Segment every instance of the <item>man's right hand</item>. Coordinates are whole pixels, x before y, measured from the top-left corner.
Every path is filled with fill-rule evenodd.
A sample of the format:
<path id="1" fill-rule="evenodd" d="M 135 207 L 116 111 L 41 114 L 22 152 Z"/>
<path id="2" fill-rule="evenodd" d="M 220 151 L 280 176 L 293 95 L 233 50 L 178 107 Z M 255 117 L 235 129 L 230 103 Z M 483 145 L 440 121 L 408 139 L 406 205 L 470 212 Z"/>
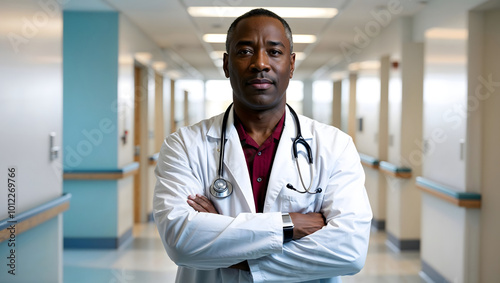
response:
<path id="1" fill-rule="evenodd" d="M 321 213 L 311 213 L 304 214 L 298 213 L 289 213 L 290 216 L 294 225 L 293 234 L 293 239 L 296 240 L 311 234 L 319 230 L 326 225 L 325 219 Z"/>

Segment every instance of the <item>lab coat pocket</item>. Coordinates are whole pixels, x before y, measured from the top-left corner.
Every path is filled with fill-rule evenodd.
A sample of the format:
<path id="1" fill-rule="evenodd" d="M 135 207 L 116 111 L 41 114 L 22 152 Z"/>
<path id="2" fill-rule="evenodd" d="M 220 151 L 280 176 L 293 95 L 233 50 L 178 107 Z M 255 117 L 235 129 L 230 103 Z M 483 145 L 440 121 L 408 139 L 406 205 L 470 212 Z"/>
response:
<path id="1" fill-rule="evenodd" d="M 295 212 L 300 213 L 319 212 L 321 208 L 322 196 L 324 195 L 321 193 L 317 193 L 313 194 L 309 193 L 300 193 L 289 188 L 285 187 L 281 190 L 278 198 L 281 208 L 281 212 Z M 304 191 L 303 187 L 293 186 L 300 191 Z M 315 189 L 310 191 L 312 192 L 316 190 Z M 302 188 L 302 190 L 299 189 Z"/>

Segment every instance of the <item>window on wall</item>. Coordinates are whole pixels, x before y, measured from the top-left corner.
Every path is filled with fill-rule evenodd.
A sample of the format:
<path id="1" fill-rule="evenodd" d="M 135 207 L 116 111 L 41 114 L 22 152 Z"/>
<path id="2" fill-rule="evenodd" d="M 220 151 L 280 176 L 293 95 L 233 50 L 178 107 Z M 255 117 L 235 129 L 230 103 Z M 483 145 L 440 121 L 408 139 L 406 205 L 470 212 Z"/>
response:
<path id="1" fill-rule="evenodd" d="M 313 118 L 318 121 L 328 124 L 331 124 L 332 116 L 333 86 L 333 82 L 329 80 L 330 81 L 324 80 L 319 81 L 314 81 L 312 90 L 313 92 Z"/>
<path id="2" fill-rule="evenodd" d="M 205 118 L 204 111 L 204 84 L 202 80 L 177 80 L 175 87 L 175 119 L 178 123 L 178 126 L 183 126 L 185 117 L 184 113 L 185 105 L 184 103 L 185 91 L 187 91 L 188 105 L 188 116 L 187 114 L 188 119 L 187 124 L 193 124 Z"/>
<path id="3" fill-rule="evenodd" d="M 229 80 L 208 80 L 206 83 L 206 98 L 205 111 L 207 117 L 211 117 L 219 114 L 225 111 L 226 109 L 232 101 L 232 89 Z"/>

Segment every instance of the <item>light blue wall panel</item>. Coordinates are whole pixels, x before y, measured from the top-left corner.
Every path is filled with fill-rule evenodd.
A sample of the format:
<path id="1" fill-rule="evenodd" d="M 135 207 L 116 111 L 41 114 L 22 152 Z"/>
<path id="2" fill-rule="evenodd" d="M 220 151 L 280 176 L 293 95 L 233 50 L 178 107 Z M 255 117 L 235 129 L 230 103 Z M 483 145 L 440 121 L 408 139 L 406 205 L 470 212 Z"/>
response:
<path id="1" fill-rule="evenodd" d="M 118 233 L 117 229 L 118 213 L 117 181 L 113 180 L 65 180 L 63 185 L 65 193 L 72 193 L 72 200 L 69 210 L 64 213 L 64 238 L 76 237 L 80 238 L 84 237 L 95 238 L 116 238 Z"/>
<path id="2" fill-rule="evenodd" d="M 62 260 L 62 240 L 60 232 L 60 219 L 60 215 L 31 229 L 15 237 L 15 247 L 8 247 L 8 241 L 0 242 L 0 253 L 2 257 L 2 264 L 0 264 L 0 282 L 8 282 L 12 283 L 21 282 L 35 282 L 46 283 L 61 282 L 62 274 L 62 269 L 59 264 Z M 15 249 L 14 253 L 15 261 L 15 266 L 8 266 L 10 253 L 10 249 Z M 8 271 L 15 267 L 15 275 L 10 275 Z"/>
<path id="3" fill-rule="evenodd" d="M 64 121 L 63 126 L 64 170 L 87 169 L 117 169 L 117 113 L 112 109 L 116 109 L 117 96 L 118 62 L 118 12 L 64 12 L 63 55 L 64 111 L 63 109 Z"/>

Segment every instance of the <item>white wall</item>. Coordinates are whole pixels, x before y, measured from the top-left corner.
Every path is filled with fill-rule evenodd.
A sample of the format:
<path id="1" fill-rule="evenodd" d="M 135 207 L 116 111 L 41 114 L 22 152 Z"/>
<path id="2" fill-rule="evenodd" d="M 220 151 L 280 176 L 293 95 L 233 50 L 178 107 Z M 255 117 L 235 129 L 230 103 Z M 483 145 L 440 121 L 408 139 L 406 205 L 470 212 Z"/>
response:
<path id="1" fill-rule="evenodd" d="M 347 134 L 348 130 L 348 122 L 349 114 L 348 116 L 349 108 L 349 91 L 350 85 L 349 80 L 350 79 L 346 78 L 342 80 L 341 89 L 341 125 L 340 129 Z"/>
<path id="2" fill-rule="evenodd" d="M 134 109 L 135 105 L 134 100 L 134 54 L 140 52 L 146 52 L 152 55 L 151 61 L 163 60 L 163 55 L 159 47 L 125 16 L 120 14 L 119 19 L 119 66 L 118 89 L 118 109 L 119 113 L 118 122 L 118 142 L 120 146 L 118 148 L 118 167 L 122 167 L 133 162 Z M 154 131 L 154 74 L 150 72 L 148 78 L 148 88 L 147 92 L 149 100 L 153 105 L 148 105 L 148 109 L 152 109 L 147 124 L 148 130 Z M 127 144 L 123 145 L 120 137 L 124 130 L 128 130 L 129 134 Z"/>
<path id="3" fill-rule="evenodd" d="M 49 133 L 56 132 L 55 145 L 62 146 L 62 16 L 59 9 L 47 14 L 36 1 L 2 1 L 0 8 L 0 74 L 0 129 L 2 137 L 0 141 L 0 169 L 15 165 L 18 170 L 17 212 L 21 212 L 60 196 L 62 192 L 62 151 L 59 152 L 59 157 L 53 161 L 49 161 Z M 2 192 L 0 196 L 0 219 L 6 218 L 7 193 Z M 6 173 L 2 173 L 0 177 L 2 184 L 7 184 Z M 45 22 L 34 22 L 34 15 L 38 15 Z"/>
<path id="4" fill-rule="evenodd" d="M 458 26 L 465 27 L 464 22 L 469 10 L 483 3 L 488 2 L 488 0 L 442 0 L 438 1 L 427 1 L 425 8 L 413 17 L 413 41 L 420 42 L 424 41 L 426 31 L 431 28 L 435 27 L 450 26 Z"/>
<path id="5" fill-rule="evenodd" d="M 313 119 L 329 125 L 332 124 L 332 112 L 333 90 L 333 81 L 314 81 L 312 87 L 312 99 L 313 103 L 312 107 Z"/>
<path id="6" fill-rule="evenodd" d="M 356 146 L 359 152 L 378 158 L 378 140 L 380 93 L 380 85 L 379 68 L 368 70 L 360 70 L 358 73 L 356 91 L 357 89 L 356 98 Z M 363 119 L 363 128 L 360 132 L 359 125 L 359 119 Z"/>
<path id="7" fill-rule="evenodd" d="M 498 112 L 500 105 L 497 100 L 475 95 L 475 90 L 482 84 L 479 78 L 500 73 L 498 51 L 499 46 L 498 25 L 499 11 L 488 14 L 469 14 L 469 10 L 477 5 L 487 1 L 460 1 L 440 1 L 430 2 L 426 9 L 415 17 L 414 39 L 425 39 L 426 47 L 426 57 L 424 137 L 427 141 L 427 152 L 424 157 L 423 175 L 460 192 L 480 192 L 482 196 L 482 209 L 468 209 L 455 207 L 429 196 L 424 196 L 422 236 L 423 237 L 422 258 L 444 277 L 454 282 L 495 282 L 500 276 L 497 264 L 492 264 L 500 261 L 500 247 L 497 240 L 500 236 L 497 216 L 500 212 L 497 204 L 500 196 L 497 192 L 498 182 L 498 161 L 500 157 L 498 149 L 499 140 L 496 122 L 500 119 Z M 436 35 L 436 28 L 444 29 L 441 38 Z M 481 94 L 487 93 L 486 88 L 482 87 Z M 462 153 L 460 146 L 462 140 L 464 144 Z M 488 25 L 491 32 L 486 36 Z M 489 177 L 485 170 L 490 170 Z"/>
<path id="8" fill-rule="evenodd" d="M 401 70 L 398 68 L 391 68 L 389 76 L 390 76 L 389 83 L 389 95 L 388 118 L 388 132 L 389 136 L 388 141 L 388 153 L 387 161 L 394 164 L 400 164 L 401 162 L 400 150 L 401 122 L 401 107 L 402 93 Z"/>
<path id="9" fill-rule="evenodd" d="M 423 137 L 425 142 L 423 174 L 427 178 L 455 188 L 460 191 L 465 191 L 465 152 L 460 151 L 464 149 L 467 113 L 467 29 L 463 27 L 466 23 L 464 17 L 462 27 L 452 27 L 444 26 L 429 30 L 425 42 L 424 118 L 424 133 Z M 444 38 L 451 33 L 463 34 L 465 37 L 449 38 Z"/>
<path id="10" fill-rule="evenodd" d="M 49 133 L 56 132 L 55 145 L 62 147 L 62 14 L 58 6 L 48 8 L 40 1 L 0 1 L 0 132 L 2 137 L 0 141 L 0 160 L 2 192 L 0 194 L 0 219 L 7 219 L 7 183 L 7 168 L 13 166 L 17 168 L 15 200 L 15 211 L 16 215 L 62 195 L 62 151 L 54 161 L 49 160 Z M 8 269 L 6 257 L 10 255 L 10 248 L 5 241 L 0 244 L 0 254 L 2 261 L 0 268 L 1 282 L 62 282 L 62 216 L 58 216 L 16 236 L 15 254 L 16 258 L 16 275 L 12 276 L 7 273 Z"/>
<path id="11" fill-rule="evenodd" d="M 164 61 L 164 56 L 160 48 L 141 30 L 125 16 L 120 13 L 119 20 L 119 50 L 118 107 L 119 111 L 118 124 L 118 167 L 122 167 L 134 161 L 134 109 L 139 104 L 135 104 L 134 62 L 136 53 L 151 53 L 151 60 L 140 62 L 145 68 L 143 91 L 145 95 L 142 99 L 144 117 L 141 126 L 145 129 L 143 148 L 147 154 L 148 158 L 157 152 L 155 142 L 155 71 L 150 65 L 155 61 Z M 152 195 L 156 179 L 154 173 L 154 166 L 149 165 L 147 158 L 143 158 L 140 169 L 141 178 L 141 220 L 146 221 L 146 215 L 152 211 Z M 129 200 L 133 198 L 133 183 L 129 180 L 123 180 L 118 183 L 118 205 L 120 214 L 118 226 L 121 231 L 125 231 L 133 224 L 129 216 L 133 211 L 133 203 Z M 126 129 L 128 133 L 128 140 L 126 144 L 122 143 L 121 136 Z M 169 118 L 169 111 L 167 107 L 163 114 Z M 170 102 L 170 97 L 166 97 L 164 101 Z M 168 93 L 171 88 L 163 88 Z M 165 125 L 169 125 L 168 118 Z M 164 80 L 170 80 L 166 76 Z"/>
<path id="12" fill-rule="evenodd" d="M 500 166 L 500 151 L 498 146 L 500 143 L 500 134 L 498 122 L 500 118 L 500 58 L 498 51 L 500 48 L 500 8 L 496 8 L 495 10 L 484 13 L 484 27 L 485 27 L 483 56 L 483 82 L 490 81 L 489 88 L 478 80 L 478 81 L 471 82 L 475 91 L 478 85 L 484 85 L 480 92 L 485 96 L 477 96 L 476 91 L 469 94 L 473 97 L 477 97 L 483 105 L 482 114 L 483 127 L 482 128 L 482 178 L 481 195 L 482 193 L 480 253 L 480 278 L 481 282 L 492 282 L 500 278 L 500 271 L 496 263 L 500 262 L 500 245 L 498 241 L 500 237 L 500 227 L 498 219 L 498 215 L 500 215 L 500 207 L 498 203 L 500 200 L 500 192 L 499 187 L 500 179 L 498 169 Z M 469 108 L 470 112 L 475 108 Z"/>

